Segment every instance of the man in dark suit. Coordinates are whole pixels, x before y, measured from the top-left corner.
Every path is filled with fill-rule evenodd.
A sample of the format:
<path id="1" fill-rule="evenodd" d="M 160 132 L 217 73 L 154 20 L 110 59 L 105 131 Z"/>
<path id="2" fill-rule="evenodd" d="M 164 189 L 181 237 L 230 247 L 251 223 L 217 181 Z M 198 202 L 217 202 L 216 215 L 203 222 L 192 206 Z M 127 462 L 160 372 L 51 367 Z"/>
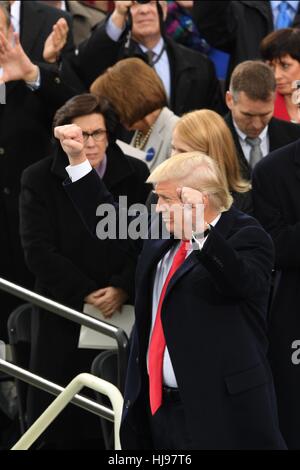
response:
<path id="1" fill-rule="evenodd" d="M 80 71 L 88 86 L 102 73 L 110 66 L 114 64 L 121 58 L 132 56 L 143 57 L 146 61 L 150 54 L 149 64 L 153 66 L 164 84 L 170 107 L 175 114 L 179 115 L 192 110 L 202 108 L 209 108 L 221 113 L 224 112 L 223 100 L 218 82 L 212 62 L 202 54 L 182 46 L 167 38 L 162 34 L 163 22 L 167 6 L 165 1 L 140 3 L 129 1 L 116 1 L 114 11 L 106 23 L 97 28 L 87 43 L 80 48 L 79 60 Z"/>
<path id="2" fill-rule="evenodd" d="M 162 214 L 166 229 L 165 238 L 144 240 L 136 275 L 136 321 L 131 340 L 131 350 L 127 375 L 121 438 L 123 449 L 215 449 L 286 448 L 277 424 L 276 403 L 270 370 L 266 360 L 266 315 L 273 257 L 273 247 L 270 239 L 255 219 L 231 208 L 232 200 L 218 168 L 212 159 L 198 152 L 175 155 L 156 168 L 150 177 L 158 195 L 157 211 Z M 95 223 L 95 208 L 99 203 L 113 201 L 104 185 L 97 181 L 97 175 L 88 168 L 80 129 L 76 126 L 55 128 L 55 136 L 59 138 L 71 164 L 68 170 L 71 182 L 67 182 L 64 187 L 92 231 Z"/>
<path id="3" fill-rule="evenodd" d="M 245 178 L 250 178 L 252 170 L 256 163 L 270 152 L 300 138 L 300 125 L 276 119 L 272 117 L 274 109 L 276 83 L 272 69 L 265 63 L 258 61 L 245 61 L 237 66 L 234 70 L 231 79 L 229 89 L 226 94 L 226 103 L 231 112 L 224 117 L 231 131 L 235 142 L 242 171 Z"/>
<path id="4" fill-rule="evenodd" d="M 300 319 L 299 315 L 300 307 L 300 253 L 299 249 L 300 231 L 300 140 L 299 140 L 273 152 L 259 163 L 253 171 L 253 188 L 254 210 L 255 215 L 272 237 L 275 247 L 275 266 L 280 275 L 277 289 L 270 314 L 269 338 L 270 342 L 269 356 L 273 373 L 277 397 L 280 427 L 289 449 L 300 449 L 300 437 L 299 433 L 300 417 Z"/>
<path id="5" fill-rule="evenodd" d="M 260 57 L 259 48 L 260 43 L 264 37 L 275 29 L 292 26 L 299 27 L 300 23 L 300 16 L 299 12 L 300 6 L 298 1 L 272 2 L 268 0 L 256 1 L 230 1 L 224 0 L 220 1 L 208 0 L 210 1 L 199 0 L 194 2 L 193 13 L 195 22 L 201 33 L 211 45 L 227 52 L 231 55 L 228 71 L 228 83 L 234 67 L 243 61 L 251 59 L 256 59 Z"/>

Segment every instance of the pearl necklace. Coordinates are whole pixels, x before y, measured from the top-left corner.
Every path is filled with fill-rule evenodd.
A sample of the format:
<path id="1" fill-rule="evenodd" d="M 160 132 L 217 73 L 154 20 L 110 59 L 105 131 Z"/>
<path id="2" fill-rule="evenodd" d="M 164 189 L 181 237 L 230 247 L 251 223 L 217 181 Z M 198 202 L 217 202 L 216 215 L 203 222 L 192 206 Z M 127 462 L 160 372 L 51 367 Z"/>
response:
<path id="1" fill-rule="evenodd" d="M 153 129 L 153 125 L 149 128 L 148 132 L 144 135 L 143 135 L 142 131 L 138 131 L 135 137 L 134 142 L 134 147 L 139 149 L 142 150 L 143 150 L 150 136 Z"/>

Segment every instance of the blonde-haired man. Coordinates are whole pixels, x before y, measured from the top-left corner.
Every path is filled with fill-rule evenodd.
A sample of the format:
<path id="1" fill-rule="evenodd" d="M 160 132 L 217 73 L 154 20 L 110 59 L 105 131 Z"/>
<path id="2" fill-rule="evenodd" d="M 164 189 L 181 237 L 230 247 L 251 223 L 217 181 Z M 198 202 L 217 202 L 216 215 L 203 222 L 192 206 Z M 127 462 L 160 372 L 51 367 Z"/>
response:
<path id="1" fill-rule="evenodd" d="M 195 152 L 174 156 L 156 168 L 150 178 L 158 195 L 157 212 L 161 213 L 171 237 L 157 240 L 145 239 L 136 272 L 136 321 L 131 340 L 131 350 L 127 373 L 123 418 L 121 428 L 121 441 L 124 449 L 188 450 L 193 449 L 284 449 L 285 445 L 279 430 L 273 383 L 266 357 L 266 317 L 273 257 L 273 243 L 256 220 L 232 208 L 230 195 L 215 163 L 208 156 Z M 55 132 L 69 158 L 70 165 L 67 169 L 71 179 L 64 187 L 86 222 L 93 231 L 97 204 L 112 200 L 96 173 L 90 167 L 85 157 L 81 131 L 76 125 L 57 127 Z M 194 217 L 202 206 L 204 219 Z M 179 224 L 175 215 L 179 212 L 182 220 Z M 192 226 L 186 230 L 185 218 Z"/>

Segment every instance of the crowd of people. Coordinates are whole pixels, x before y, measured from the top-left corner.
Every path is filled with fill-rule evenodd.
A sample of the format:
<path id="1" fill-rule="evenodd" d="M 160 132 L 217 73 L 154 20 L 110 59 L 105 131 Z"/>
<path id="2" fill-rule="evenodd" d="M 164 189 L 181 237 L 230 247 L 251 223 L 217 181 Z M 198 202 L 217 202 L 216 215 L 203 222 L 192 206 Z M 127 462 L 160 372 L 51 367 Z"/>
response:
<path id="1" fill-rule="evenodd" d="M 120 436 L 123 449 L 187 450 L 194 449 L 300 449 L 300 373 L 300 359 L 295 361 L 295 345 L 300 343 L 299 297 L 300 259 L 297 248 L 300 237 L 300 101 L 294 91 L 300 82 L 300 1 L 126 1 L 104 2 L 0 1 L 0 276 L 81 312 L 88 303 L 109 319 L 126 304 L 135 305 L 135 322 L 131 335 Z M 63 386 L 81 371 L 89 371 L 98 350 L 78 349 L 79 325 L 33 306 L 31 313 L 30 371 Z M 36 449 L 104 448 L 98 419 L 70 406 L 36 445 Z M 100 237 L 95 228 L 103 215 L 99 215 L 98 205 L 109 204 L 117 211 L 120 196 L 127 198 L 128 207 L 135 204 L 152 210 L 146 224 L 151 234 L 119 240 L 117 236 Z M 51 401 L 50 395 L 32 387 L 27 387 L 26 426 L 34 422 Z M 0 448 L 8 448 L 19 436 L 14 417 L 7 413 L 0 399 Z M 7 321 L 10 314 L 22 301 L 0 290 L 0 338 L 8 344 Z M 138 223 L 131 212 L 126 223 Z"/>

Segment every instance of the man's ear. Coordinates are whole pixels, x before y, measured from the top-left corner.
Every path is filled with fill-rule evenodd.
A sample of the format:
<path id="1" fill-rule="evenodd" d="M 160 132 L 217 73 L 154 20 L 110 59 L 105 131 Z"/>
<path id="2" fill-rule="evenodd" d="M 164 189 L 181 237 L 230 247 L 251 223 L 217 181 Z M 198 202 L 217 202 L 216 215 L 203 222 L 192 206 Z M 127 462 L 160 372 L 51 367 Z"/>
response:
<path id="1" fill-rule="evenodd" d="M 202 199 L 204 207 L 205 209 L 209 204 L 209 198 L 208 194 L 204 193 L 202 193 Z"/>
<path id="2" fill-rule="evenodd" d="M 232 110 L 234 103 L 233 96 L 231 92 L 229 91 L 227 91 L 225 95 L 225 99 L 227 107 L 231 110 Z"/>

